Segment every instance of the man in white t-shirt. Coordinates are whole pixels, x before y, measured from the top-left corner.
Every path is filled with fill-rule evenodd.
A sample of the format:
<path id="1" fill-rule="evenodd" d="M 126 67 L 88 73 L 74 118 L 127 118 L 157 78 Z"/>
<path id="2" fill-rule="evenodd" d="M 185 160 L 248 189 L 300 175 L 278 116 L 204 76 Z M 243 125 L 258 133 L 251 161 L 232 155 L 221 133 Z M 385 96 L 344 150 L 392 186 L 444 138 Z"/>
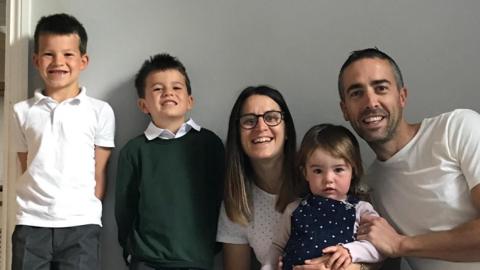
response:
<path id="1" fill-rule="evenodd" d="M 384 218 L 376 217 L 364 217 L 358 231 L 358 239 L 371 241 L 381 252 L 390 257 L 405 257 L 408 264 L 414 270 L 446 269 L 465 270 L 480 269 L 480 127 L 480 114 L 470 110 L 457 110 L 424 120 L 420 123 L 413 124 L 407 123 L 403 116 L 403 109 L 406 105 L 407 93 L 400 70 L 393 59 L 376 48 L 372 48 L 353 52 L 341 68 L 338 81 L 341 108 L 345 119 L 350 122 L 353 128 L 369 145 L 376 154 L 377 158 L 367 172 L 366 180 L 372 189 L 372 199 L 376 208 Z"/>

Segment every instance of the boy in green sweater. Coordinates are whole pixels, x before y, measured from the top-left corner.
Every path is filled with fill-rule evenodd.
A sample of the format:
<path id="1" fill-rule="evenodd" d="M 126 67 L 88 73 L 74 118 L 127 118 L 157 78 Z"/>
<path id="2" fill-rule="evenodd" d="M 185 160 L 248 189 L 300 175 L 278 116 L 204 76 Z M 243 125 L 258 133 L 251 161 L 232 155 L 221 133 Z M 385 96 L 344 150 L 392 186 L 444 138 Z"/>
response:
<path id="1" fill-rule="evenodd" d="M 142 111 L 150 116 L 151 121 L 144 133 L 130 140 L 122 149 L 119 157 L 116 184 L 116 195 L 115 212 L 118 229 L 118 240 L 124 251 L 124 257 L 130 269 L 142 270 L 161 269 L 212 269 L 216 246 L 215 238 L 218 213 L 222 195 L 222 185 L 224 173 L 224 147 L 219 137 L 209 130 L 202 128 L 191 119 L 186 120 L 186 113 L 192 109 L 194 103 L 189 79 L 184 66 L 178 59 L 167 54 L 158 54 L 145 61 L 136 76 L 135 83 L 138 95 L 138 105 Z"/>

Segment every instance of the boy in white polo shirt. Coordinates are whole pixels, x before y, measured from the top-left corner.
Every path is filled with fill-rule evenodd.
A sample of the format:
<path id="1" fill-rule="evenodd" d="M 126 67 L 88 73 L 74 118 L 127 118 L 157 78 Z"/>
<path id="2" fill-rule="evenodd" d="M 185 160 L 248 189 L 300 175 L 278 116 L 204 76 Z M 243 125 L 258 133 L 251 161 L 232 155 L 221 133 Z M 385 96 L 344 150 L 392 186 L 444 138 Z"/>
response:
<path id="1" fill-rule="evenodd" d="M 114 112 L 107 103 L 87 96 L 85 87 L 79 87 L 79 73 L 87 67 L 89 60 L 86 50 L 87 34 L 81 23 L 68 14 L 54 14 L 40 19 L 35 30 L 33 62 L 44 82 L 45 88 L 36 90 L 33 98 L 18 103 L 14 105 L 16 147 L 23 173 L 17 183 L 17 223 L 12 239 L 13 247 L 12 270 L 57 269 L 61 270 L 78 269 L 99 269 L 99 236 L 101 223 L 102 205 L 101 200 L 105 192 L 105 175 L 107 162 L 114 144 Z"/>

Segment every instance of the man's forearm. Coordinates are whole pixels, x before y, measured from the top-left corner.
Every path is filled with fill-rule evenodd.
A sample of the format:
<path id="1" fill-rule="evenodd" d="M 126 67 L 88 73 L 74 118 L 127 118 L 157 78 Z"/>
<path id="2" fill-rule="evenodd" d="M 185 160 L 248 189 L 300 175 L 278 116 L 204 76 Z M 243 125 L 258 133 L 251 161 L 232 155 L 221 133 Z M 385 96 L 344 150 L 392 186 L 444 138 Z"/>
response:
<path id="1" fill-rule="evenodd" d="M 398 256 L 406 256 L 423 257 L 451 261 L 480 261 L 480 219 L 476 219 L 450 230 L 430 233 L 422 235 L 407 237 L 400 243 L 399 253 Z"/>

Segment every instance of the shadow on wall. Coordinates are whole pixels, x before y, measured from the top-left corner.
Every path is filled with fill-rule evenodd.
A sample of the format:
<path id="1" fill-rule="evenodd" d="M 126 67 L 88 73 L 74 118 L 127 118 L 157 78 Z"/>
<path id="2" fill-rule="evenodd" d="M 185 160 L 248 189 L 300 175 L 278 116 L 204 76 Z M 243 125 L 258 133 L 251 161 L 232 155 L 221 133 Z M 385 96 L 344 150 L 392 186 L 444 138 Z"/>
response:
<path id="1" fill-rule="evenodd" d="M 137 96 L 132 77 L 109 91 L 110 95 L 103 99 L 110 104 L 114 111 L 116 120 L 115 148 L 112 153 L 109 163 L 108 170 L 108 182 L 106 195 L 103 202 L 103 228 L 101 238 L 101 263 L 102 269 L 116 269 L 118 270 L 127 269 L 122 256 L 122 250 L 119 245 L 117 239 L 117 228 L 114 215 L 114 205 L 115 183 L 118 155 L 121 148 L 132 138 L 144 132 L 149 122 L 149 118 L 139 110 L 136 104 L 137 100 Z"/>

